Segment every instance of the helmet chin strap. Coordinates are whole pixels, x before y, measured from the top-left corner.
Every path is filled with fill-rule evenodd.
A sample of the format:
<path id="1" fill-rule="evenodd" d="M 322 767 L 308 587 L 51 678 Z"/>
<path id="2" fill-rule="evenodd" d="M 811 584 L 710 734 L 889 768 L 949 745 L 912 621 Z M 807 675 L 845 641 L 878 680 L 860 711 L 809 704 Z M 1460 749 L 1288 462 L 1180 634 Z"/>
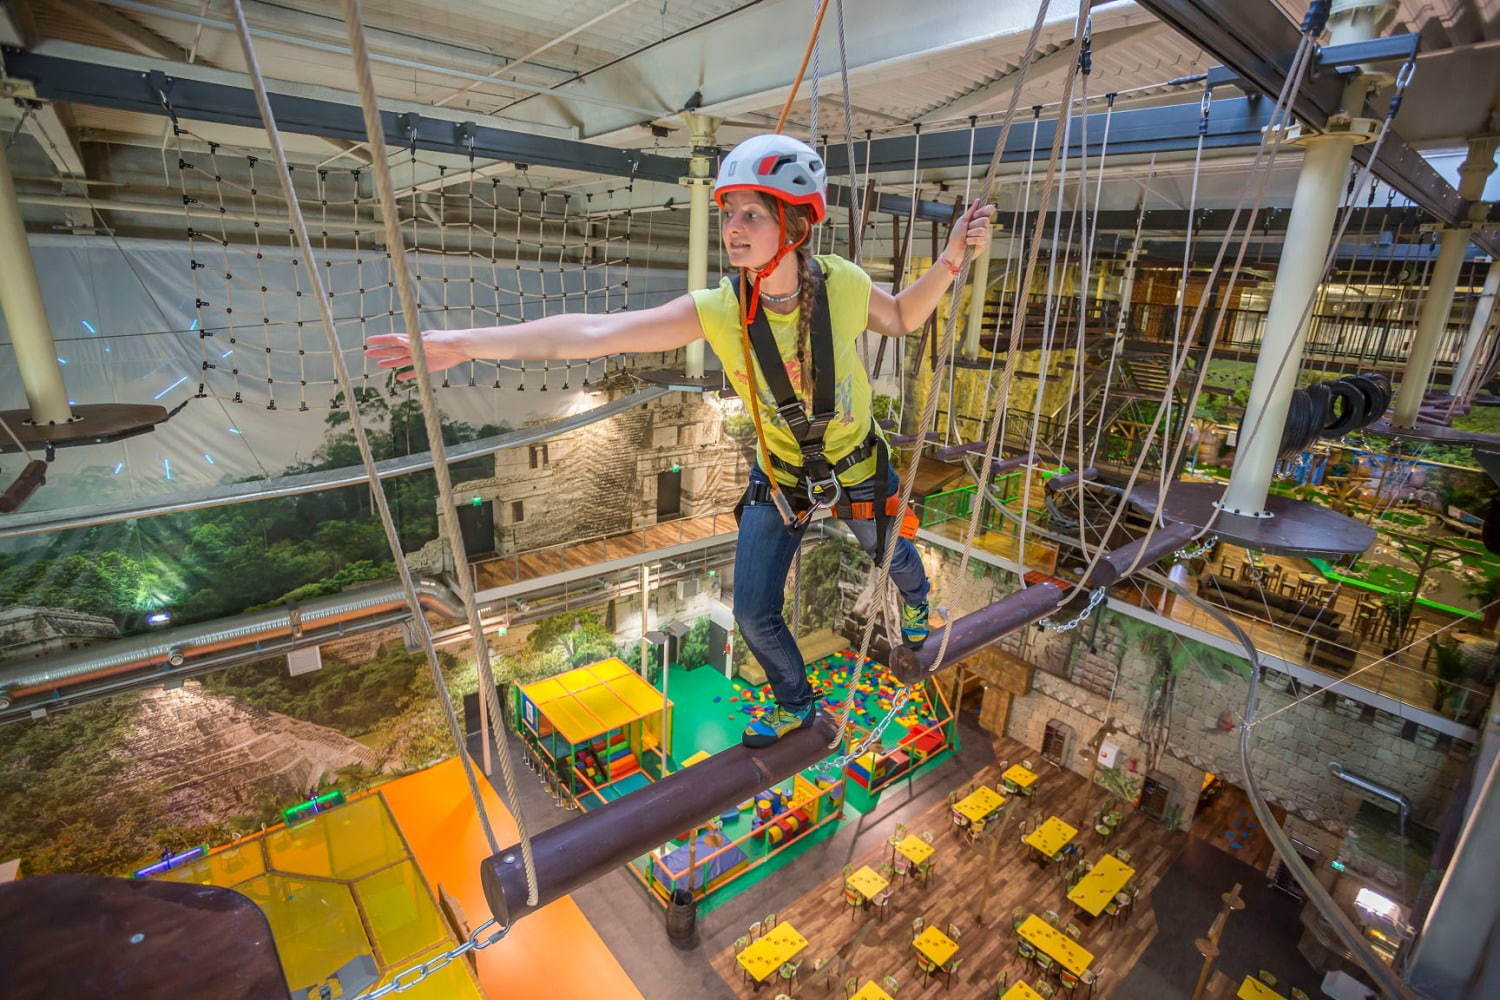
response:
<path id="1" fill-rule="evenodd" d="M 762 281 L 772 274 L 786 256 L 794 251 L 806 241 L 808 233 L 791 243 L 786 243 L 786 211 L 784 202 L 777 198 L 779 230 L 778 242 L 781 249 L 765 264 L 758 268 L 744 268 L 753 275 L 748 306 L 747 320 L 753 320 L 759 306 Z"/>

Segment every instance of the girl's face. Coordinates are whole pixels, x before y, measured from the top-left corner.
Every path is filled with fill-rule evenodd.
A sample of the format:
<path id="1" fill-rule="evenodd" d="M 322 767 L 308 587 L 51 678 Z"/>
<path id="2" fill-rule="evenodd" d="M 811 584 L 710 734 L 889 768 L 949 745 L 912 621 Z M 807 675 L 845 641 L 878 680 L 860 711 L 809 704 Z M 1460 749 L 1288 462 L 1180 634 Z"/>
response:
<path id="1" fill-rule="evenodd" d="M 780 234 L 780 224 L 776 210 L 759 193 L 748 191 L 732 191 L 724 196 L 724 207 L 721 213 L 721 236 L 731 267 L 757 269 L 768 263 L 777 251 Z"/>

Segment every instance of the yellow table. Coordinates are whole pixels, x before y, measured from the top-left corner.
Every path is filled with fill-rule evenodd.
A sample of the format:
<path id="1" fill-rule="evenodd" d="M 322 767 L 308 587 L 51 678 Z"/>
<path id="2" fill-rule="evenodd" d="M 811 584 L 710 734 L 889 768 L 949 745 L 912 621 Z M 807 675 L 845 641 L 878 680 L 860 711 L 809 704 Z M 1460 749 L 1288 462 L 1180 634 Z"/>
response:
<path id="1" fill-rule="evenodd" d="M 1253 975 L 1247 975 L 1237 991 L 1236 996 L 1242 1000 L 1287 1000 L 1283 995 L 1267 985 Z"/>
<path id="2" fill-rule="evenodd" d="M 1093 954 L 1082 947 L 1078 942 L 1033 913 L 1024 920 L 1018 930 L 1020 936 L 1052 958 L 1071 973 L 1081 978 L 1094 958 Z"/>
<path id="3" fill-rule="evenodd" d="M 1005 801 L 1004 797 L 988 786 L 981 786 L 954 805 L 954 809 L 972 822 L 982 822 L 1002 806 Z"/>
<path id="4" fill-rule="evenodd" d="M 868 981 L 849 1000 L 894 1000 L 889 994 L 873 981 Z"/>
<path id="5" fill-rule="evenodd" d="M 1019 764 L 1014 764 L 1001 776 L 1004 780 L 1008 781 L 1020 788 L 1028 788 L 1038 780 L 1038 775 Z"/>
<path id="6" fill-rule="evenodd" d="M 1042 1000 L 1042 996 L 1023 981 L 1018 980 L 1003 995 L 1002 1000 Z"/>
<path id="7" fill-rule="evenodd" d="M 1048 858 L 1056 856 L 1077 834 L 1077 829 L 1055 816 L 1050 818 L 1025 838 L 1025 843 L 1041 852 Z"/>
<path id="8" fill-rule="evenodd" d="M 940 967 L 947 963 L 958 950 L 959 945 L 936 927 L 929 925 L 913 942 L 915 948 L 926 958 Z"/>
<path id="9" fill-rule="evenodd" d="M 808 946 L 806 939 L 787 923 L 782 923 L 738 954 L 737 959 L 742 967 L 757 981 L 763 981 Z"/>
<path id="10" fill-rule="evenodd" d="M 1115 896 L 1119 893 L 1135 874 L 1135 870 L 1112 855 L 1105 855 L 1069 893 L 1067 898 L 1081 909 L 1094 916 L 1098 916 Z"/>
<path id="11" fill-rule="evenodd" d="M 888 881 L 868 866 L 863 866 L 848 877 L 846 885 L 858 892 L 868 900 L 872 900 L 888 887 Z"/>
<path id="12" fill-rule="evenodd" d="M 934 853 L 934 847 L 918 836 L 910 835 L 895 845 L 895 849 L 915 865 L 919 865 Z"/>

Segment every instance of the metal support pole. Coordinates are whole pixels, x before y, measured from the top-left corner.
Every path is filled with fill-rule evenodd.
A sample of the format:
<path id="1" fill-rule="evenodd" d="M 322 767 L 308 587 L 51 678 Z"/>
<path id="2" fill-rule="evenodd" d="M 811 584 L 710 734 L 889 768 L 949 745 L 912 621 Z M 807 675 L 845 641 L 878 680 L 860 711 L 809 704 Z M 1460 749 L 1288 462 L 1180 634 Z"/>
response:
<path id="1" fill-rule="evenodd" d="M 1495 309 L 1497 294 L 1500 289 L 1500 261 L 1493 261 L 1490 266 L 1471 317 L 1471 322 L 1455 369 L 1450 387 L 1450 394 L 1459 395 L 1468 391 L 1467 383 L 1471 378 L 1481 340 Z"/>
<path id="2" fill-rule="evenodd" d="M 1378 124 L 1361 116 L 1368 93 L 1379 77 L 1357 73 L 1345 87 L 1342 103 L 1345 117 L 1339 129 L 1300 139 L 1306 150 L 1295 193 L 1265 324 L 1265 333 L 1247 403 L 1230 482 L 1221 501 L 1226 514 L 1254 517 L 1269 516 L 1265 502 L 1306 340 L 1305 312 L 1318 286 L 1353 148 L 1372 138 Z M 1332 44 L 1363 41 L 1377 36 L 1396 11 L 1392 0 L 1338 4 L 1330 21 Z"/>
<path id="3" fill-rule="evenodd" d="M 1450 314 L 1457 281 L 1471 233 L 1469 226 L 1445 227 L 1440 236 L 1439 253 L 1432 269 L 1427 290 L 1420 308 L 1418 325 L 1395 400 L 1393 421 L 1396 426 L 1411 427 L 1415 425 L 1430 379 L 1438 347 Z M 1470 139 L 1467 157 L 1459 170 L 1458 190 L 1461 197 L 1473 202 L 1482 195 L 1485 184 L 1495 165 L 1494 156 L 1498 139 Z M 1453 387 L 1457 386 L 1457 370 Z"/>
<path id="4" fill-rule="evenodd" d="M 689 126 L 693 150 L 689 163 L 689 176 L 681 179 L 680 183 L 690 188 L 690 209 L 687 286 L 690 291 L 707 287 L 710 211 L 709 199 L 713 182 L 712 175 L 715 135 L 720 119 L 707 115 L 688 112 L 685 117 Z M 685 374 L 689 377 L 701 377 L 704 373 L 704 341 L 698 338 L 686 347 Z"/>
<path id="5" fill-rule="evenodd" d="M 0 309 L 5 316 L 32 419 L 37 424 L 66 423 L 72 419 L 67 394 L 28 243 L 11 171 L 3 150 L 0 150 L 0 262 Z"/>
<path id="6" fill-rule="evenodd" d="M 1417 327 L 1395 399 L 1393 420 L 1394 426 L 1414 427 L 1427 390 L 1440 338 L 1448 320 L 1469 237 L 1468 228 L 1444 228 L 1440 235 L 1438 254 L 1430 273 L 1429 283 L 1419 311 Z"/>
<path id="7" fill-rule="evenodd" d="M 977 358 L 983 326 L 988 287 L 988 274 L 993 244 L 992 238 L 981 250 L 973 255 L 971 262 L 971 279 L 968 324 L 962 347 L 963 356 L 971 360 Z M 954 405 L 951 397 L 949 403 L 951 413 Z"/>

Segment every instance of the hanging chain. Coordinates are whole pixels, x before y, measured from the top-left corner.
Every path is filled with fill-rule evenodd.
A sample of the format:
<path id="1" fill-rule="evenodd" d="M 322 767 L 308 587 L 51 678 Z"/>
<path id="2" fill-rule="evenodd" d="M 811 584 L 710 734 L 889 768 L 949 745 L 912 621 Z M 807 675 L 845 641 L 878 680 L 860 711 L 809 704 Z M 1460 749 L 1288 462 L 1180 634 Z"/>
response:
<path id="1" fill-rule="evenodd" d="M 870 751 L 886 730 L 908 704 L 913 690 L 912 686 L 902 685 L 891 707 L 882 718 L 865 737 L 851 747 L 847 753 L 828 758 L 811 770 L 818 774 L 831 774 L 841 770 Z M 848 695 L 852 699 L 854 693 L 852 687 Z"/>
<path id="2" fill-rule="evenodd" d="M 487 937 L 480 938 L 483 933 L 497 925 L 498 921 L 493 917 L 475 928 L 464 942 L 433 958 L 404 970 L 383 986 L 356 995 L 352 1000 L 377 1000 L 381 997 L 410 990 L 436 972 L 467 953 L 480 951 L 494 944 L 507 934 L 509 927 L 501 927 Z"/>
<path id="3" fill-rule="evenodd" d="M 1039 622 L 1040 627 L 1049 632 L 1065 632 L 1075 629 L 1090 616 L 1093 611 L 1104 598 L 1106 590 L 1103 586 L 1091 591 L 1087 605 L 1072 619 L 1064 623 L 1059 624 L 1045 618 Z"/>
<path id="4" fill-rule="evenodd" d="M 1184 562 L 1204 556 L 1214 548 L 1218 540 L 1218 536 L 1210 536 L 1194 547 L 1185 547 L 1177 549 L 1173 554 L 1177 559 Z"/>

